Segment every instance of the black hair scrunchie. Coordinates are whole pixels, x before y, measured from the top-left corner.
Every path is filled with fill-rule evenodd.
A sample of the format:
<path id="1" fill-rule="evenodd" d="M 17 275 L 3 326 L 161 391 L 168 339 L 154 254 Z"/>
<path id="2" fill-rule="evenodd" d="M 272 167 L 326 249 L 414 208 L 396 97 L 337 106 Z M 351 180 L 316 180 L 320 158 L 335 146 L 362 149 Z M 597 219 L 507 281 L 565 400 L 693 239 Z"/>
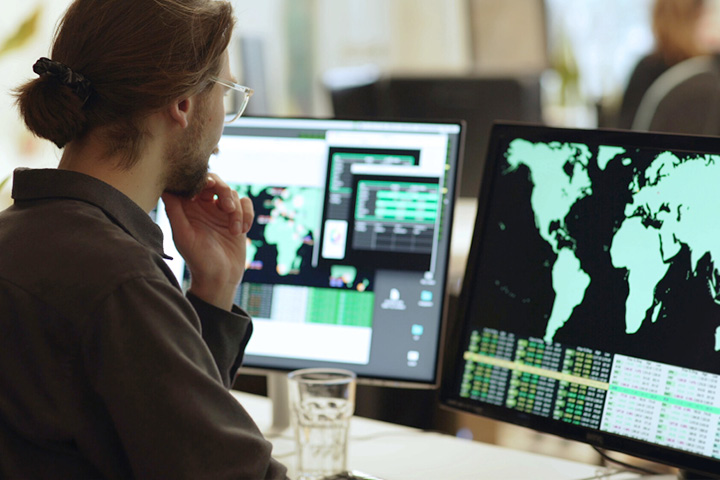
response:
<path id="1" fill-rule="evenodd" d="M 92 87 L 91 83 L 84 75 L 75 72 L 66 65 L 56 61 L 50 60 L 44 56 L 37 60 L 33 66 L 33 70 L 37 75 L 42 76 L 46 75 L 56 77 L 60 83 L 71 88 L 74 93 L 82 100 L 83 104 L 87 101 L 92 92 Z"/>

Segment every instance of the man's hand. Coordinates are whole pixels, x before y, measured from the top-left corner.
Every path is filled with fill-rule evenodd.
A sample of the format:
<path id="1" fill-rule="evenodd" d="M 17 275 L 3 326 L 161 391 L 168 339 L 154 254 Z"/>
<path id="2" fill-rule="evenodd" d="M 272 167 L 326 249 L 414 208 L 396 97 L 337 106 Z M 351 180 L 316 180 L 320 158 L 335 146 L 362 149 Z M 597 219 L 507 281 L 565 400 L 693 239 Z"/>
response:
<path id="1" fill-rule="evenodd" d="M 253 205 L 248 198 L 242 198 L 215 174 L 209 174 L 207 183 L 202 191 L 192 199 L 181 198 L 165 192 L 162 197 L 171 225 L 176 246 L 188 265 L 192 277 L 191 292 L 205 301 L 224 309 L 231 310 L 234 294 L 245 270 L 247 233 L 251 227 L 254 217 Z"/>

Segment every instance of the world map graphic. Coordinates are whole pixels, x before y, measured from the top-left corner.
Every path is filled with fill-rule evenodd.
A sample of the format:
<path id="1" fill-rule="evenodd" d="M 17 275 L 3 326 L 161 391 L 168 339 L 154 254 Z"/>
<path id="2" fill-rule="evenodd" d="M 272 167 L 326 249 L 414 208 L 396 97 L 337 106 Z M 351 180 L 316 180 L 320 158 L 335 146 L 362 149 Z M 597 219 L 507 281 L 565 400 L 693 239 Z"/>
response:
<path id="1" fill-rule="evenodd" d="M 252 200 L 255 211 L 255 220 L 248 236 L 249 240 L 246 253 L 247 270 L 243 278 L 249 282 L 344 288 L 352 288 L 359 291 L 365 291 L 370 287 L 367 272 L 359 272 L 354 266 L 337 264 L 322 268 L 313 267 L 313 256 L 317 254 L 317 247 L 320 237 L 324 196 L 324 190 L 319 187 L 251 185 L 236 184 L 232 186 L 241 197 L 246 196 Z"/>
<path id="2" fill-rule="evenodd" d="M 707 351 L 720 352 L 720 194 L 720 155 L 712 155 L 559 142 L 540 142 L 517 138 L 507 141 L 492 198 L 505 208 L 494 208 L 485 227 L 487 240 L 503 247 L 503 256 L 485 253 L 486 285 L 476 291 L 483 292 L 473 308 L 490 311 L 509 320 L 521 332 L 541 338 L 547 342 L 581 340 L 587 346 L 632 354 L 656 349 L 673 350 L 670 355 L 678 357 L 678 364 L 696 368 L 704 360 L 704 370 L 720 368 L 707 365 Z"/>
<path id="3" fill-rule="evenodd" d="M 713 265 L 720 259 L 720 244 L 707 227 L 707 221 L 720 211 L 720 194 L 715 201 L 710 201 L 706 193 L 720 186 L 720 156 L 711 155 L 679 157 L 670 152 L 662 152 L 644 172 L 636 172 L 628 188 L 632 193 L 632 202 L 625 207 L 625 219 L 614 235 L 610 251 L 613 267 L 627 269 L 629 292 L 626 303 L 626 334 L 637 333 L 649 310 L 653 322 L 657 321 L 663 303 L 655 300 L 655 291 L 668 270 L 673 258 L 684 244 L 691 253 L 692 273 L 697 274 L 698 260 L 708 254 Z M 592 194 L 592 183 L 588 174 L 588 165 L 593 159 L 587 146 L 580 144 L 543 144 L 517 139 L 511 143 L 506 157 L 511 172 L 524 163 L 529 169 L 534 185 L 531 201 L 539 233 L 559 256 L 553 266 L 553 284 L 557 285 L 555 301 L 544 338 L 551 342 L 557 330 L 568 320 L 573 309 L 582 302 L 591 278 L 582 268 L 574 252 L 575 240 L 568 234 L 565 218 L 578 200 Z M 632 165 L 631 158 L 622 156 L 626 151 L 620 147 L 600 146 L 597 161 L 600 170 L 604 170 L 611 159 L 618 159 L 626 165 Z M 714 298 L 717 293 L 717 275 L 710 278 L 710 289 Z"/>

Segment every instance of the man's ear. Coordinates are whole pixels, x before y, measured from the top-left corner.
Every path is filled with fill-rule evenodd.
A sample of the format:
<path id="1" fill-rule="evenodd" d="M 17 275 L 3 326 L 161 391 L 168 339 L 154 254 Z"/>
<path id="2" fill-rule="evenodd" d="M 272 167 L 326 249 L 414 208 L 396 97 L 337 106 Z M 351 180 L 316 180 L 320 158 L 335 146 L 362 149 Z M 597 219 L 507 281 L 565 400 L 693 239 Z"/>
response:
<path id="1" fill-rule="evenodd" d="M 193 106 L 193 97 L 179 99 L 172 103 L 168 108 L 171 120 L 184 129 L 188 126 L 190 112 Z"/>

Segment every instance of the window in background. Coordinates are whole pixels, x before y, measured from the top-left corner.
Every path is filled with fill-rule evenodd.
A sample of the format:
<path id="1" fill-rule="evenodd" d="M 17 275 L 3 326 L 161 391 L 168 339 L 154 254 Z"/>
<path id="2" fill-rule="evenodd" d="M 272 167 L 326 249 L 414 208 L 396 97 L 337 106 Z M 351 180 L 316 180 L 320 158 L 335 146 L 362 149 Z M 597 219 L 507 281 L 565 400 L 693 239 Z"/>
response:
<path id="1" fill-rule="evenodd" d="M 650 12 L 653 0 L 638 0 L 630 2 L 622 0 L 545 0 L 548 19 L 548 42 L 552 63 L 556 71 L 547 78 L 549 122 L 563 125 L 592 127 L 598 124 L 596 106 L 600 104 L 606 108 L 612 108 L 618 103 L 632 70 L 639 58 L 653 49 L 653 40 L 650 25 Z"/>
<path id="2" fill-rule="evenodd" d="M 372 65 L 382 74 L 434 73 L 462 75 L 476 70 L 495 71 L 499 68 L 511 70 L 521 64 L 527 66 L 529 61 L 517 61 L 515 65 L 494 64 L 483 47 L 495 50 L 522 48 L 517 32 L 528 30 L 519 23 L 527 15 L 529 0 L 506 0 L 501 10 L 516 13 L 494 22 L 471 22 L 468 15 L 481 10 L 483 17 L 498 17 L 498 6 L 486 0 L 327 0 L 308 1 L 268 0 L 260 4 L 246 0 L 233 0 L 239 20 L 236 33 L 241 42 L 254 43 L 255 62 L 242 62 L 249 76 L 262 65 L 261 85 L 253 84 L 257 95 L 265 95 L 266 103 L 256 102 L 250 109 L 263 107 L 264 111 L 251 111 L 255 114 L 329 115 L 332 111 L 321 80 L 324 73 L 331 69 Z M 610 103 L 620 96 L 635 62 L 652 48 L 652 36 L 649 25 L 650 0 L 625 1 L 621 0 L 545 0 L 543 8 L 535 7 L 539 24 L 547 22 L 547 38 L 536 41 L 526 55 L 536 56 L 544 54 L 540 43 L 547 44 L 548 52 L 546 61 L 564 72 L 564 76 L 550 75 L 545 83 L 549 104 L 561 104 L 561 91 L 565 91 L 564 113 L 550 117 L 550 123 L 591 126 L 597 124 L 596 103 Z M 491 28 L 498 25 L 517 34 L 504 36 L 502 41 L 497 41 Z M 579 109 L 583 114 L 566 114 Z"/>
<path id="3" fill-rule="evenodd" d="M 257 96 L 267 92 L 267 111 L 256 112 L 251 104 L 248 108 L 249 113 L 280 115 L 330 115 L 331 110 L 321 79 L 324 72 L 331 68 L 375 65 L 384 72 L 465 73 L 471 68 L 466 0 L 313 0 L 267 0 L 259 4 L 248 0 L 233 0 L 238 21 L 235 33 L 241 43 L 253 39 L 256 52 L 261 51 L 262 64 L 265 71 L 264 85 L 252 84 Z M 252 65 L 247 60 L 247 53 L 239 53 L 244 71 L 241 79 L 251 74 Z"/>

